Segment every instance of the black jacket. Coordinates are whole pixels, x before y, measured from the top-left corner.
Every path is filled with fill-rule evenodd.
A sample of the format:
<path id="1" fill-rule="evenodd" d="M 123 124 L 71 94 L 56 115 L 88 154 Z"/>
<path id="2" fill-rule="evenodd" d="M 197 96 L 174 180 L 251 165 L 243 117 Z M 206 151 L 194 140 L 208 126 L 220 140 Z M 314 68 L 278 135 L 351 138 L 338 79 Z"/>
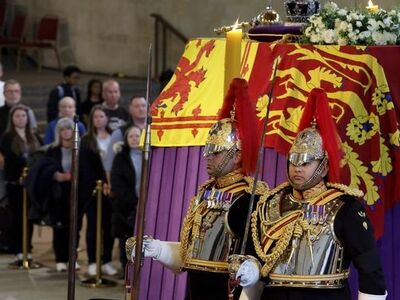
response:
<path id="1" fill-rule="evenodd" d="M 115 156 L 112 167 L 111 174 L 111 184 L 113 196 L 113 212 L 112 223 L 114 236 L 121 238 L 125 238 L 130 236 L 133 234 L 136 212 L 136 208 L 138 200 L 135 189 L 136 176 L 133 164 L 129 154 L 129 149 L 124 149 Z"/>
<path id="2" fill-rule="evenodd" d="M 35 161 L 31 168 L 25 181 L 25 185 L 27 189 L 31 205 L 29 211 L 29 219 L 35 222 L 40 222 L 55 227 L 64 227 L 69 225 L 70 189 L 71 187 L 70 182 L 58 182 L 53 179 L 54 172 L 63 172 L 62 165 L 62 154 L 60 146 L 57 147 L 49 147 L 43 156 Z"/>
<path id="3" fill-rule="evenodd" d="M 89 146 L 89 139 L 87 135 L 82 138 L 80 146 L 79 155 L 79 202 L 80 212 L 84 213 L 89 205 L 93 202 L 93 192 L 96 187 L 96 182 L 101 179 L 105 184 L 107 180 L 105 172 L 101 158 L 99 152 L 93 151 Z"/>
<path id="4" fill-rule="evenodd" d="M 4 167 L 5 179 L 9 182 L 17 182 L 20 178 L 22 174 L 23 169 L 27 166 L 28 162 L 28 158 L 21 154 L 14 153 L 11 146 L 13 139 L 13 135 L 7 131 L 0 139 L 0 151 L 4 157 L 5 162 Z M 40 137 L 35 134 L 38 144 L 38 148 L 42 144 Z"/>

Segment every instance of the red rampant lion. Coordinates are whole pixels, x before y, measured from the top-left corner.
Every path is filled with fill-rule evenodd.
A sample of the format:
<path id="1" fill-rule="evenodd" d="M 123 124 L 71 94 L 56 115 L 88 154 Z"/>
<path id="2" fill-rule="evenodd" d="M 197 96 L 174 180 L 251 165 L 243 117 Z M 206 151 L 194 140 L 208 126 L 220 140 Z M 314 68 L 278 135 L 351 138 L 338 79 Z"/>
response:
<path id="1" fill-rule="evenodd" d="M 190 62 L 186 57 L 182 57 L 179 62 L 175 71 L 175 80 L 169 88 L 161 93 L 156 102 L 156 105 L 153 105 L 153 116 L 158 115 L 158 108 L 166 108 L 167 106 L 164 101 L 168 100 L 173 101 L 178 100 L 171 110 L 176 115 L 182 110 L 184 105 L 188 100 L 189 94 L 192 88 L 193 82 L 196 89 L 205 78 L 206 70 L 202 69 L 194 71 L 202 57 L 204 55 L 208 57 L 215 46 L 215 41 L 211 40 L 202 46 L 199 50 L 194 61 Z M 201 44 L 200 39 L 197 44 L 198 48 Z"/>

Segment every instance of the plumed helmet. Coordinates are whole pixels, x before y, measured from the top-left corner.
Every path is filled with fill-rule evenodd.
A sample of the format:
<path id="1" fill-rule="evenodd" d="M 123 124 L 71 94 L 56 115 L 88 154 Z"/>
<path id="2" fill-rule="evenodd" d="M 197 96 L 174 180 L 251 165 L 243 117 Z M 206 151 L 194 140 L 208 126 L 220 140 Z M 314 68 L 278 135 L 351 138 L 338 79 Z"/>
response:
<path id="1" fill-rule="evenodd" d="M 340 162 L 342 154 L 341 143 L 337 130 L 329 105 L 327 96 L 324 90 L 315 87 L 310 93 L 301 118 L 297 135 L 289 152 L 288 161 L 294 165 L 298 166 L 314 160 L 321 160 L 329 164 L 329 181 L 334 182 L 340 182 Z"/>
<path id="2" fill-rule="evenodd" d="M 312 127 L 310 127 L 305 129 L 298 133 L 290 150 L 288 159 L 294 166 L 299 166 L 314 160 L 319 160 L 324 158 L 326 154 L 323 147 L 323 143 L 322 138 L 318 130 Z"/>
<path id="3" fill-rule="evenodd" d="M 205 156 L 226 150 L 231 153 L 242 150 L 242 169 L 245 174 L 249 174 L 254 171 L 257 159 L 258 147 L 257 123 L 255 101 L 251 101 L 248 90 L 248 85 L 246 80 L 239 78 L 234 78 L 231 83 L 218 118 L 219 119 L 210 129 L 205 146 L 204 151 Z"/>
<path id="4" fill-rule="evenodd" d="M 208 135 L 204 150 L 204 154 L 205 156 L 216 153 L 226 150 L 228 151 L 233 148 L 236 150 L 240 150 L 240 142 L 236 128 L 233 119 L 224 118 L 224 119 L 217 121 L 211 128 Z"/>

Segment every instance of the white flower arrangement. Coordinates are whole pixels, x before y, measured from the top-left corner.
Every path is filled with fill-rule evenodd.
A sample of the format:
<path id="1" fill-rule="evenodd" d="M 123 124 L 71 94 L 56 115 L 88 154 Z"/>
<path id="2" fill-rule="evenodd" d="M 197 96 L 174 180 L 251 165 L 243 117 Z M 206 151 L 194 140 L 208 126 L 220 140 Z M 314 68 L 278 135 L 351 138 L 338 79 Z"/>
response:
<path id="1" fill-rule="evenodd" d="M 310 17 L 302 32 L 304 33 L 303 40 L 304 43 L 321 44 L 356 45 L 387 45 L 400 44 L 400 10 L 392 10 L 388 12 L 381 9 L 374 13 L 368 12 L 362 12 L 354 10 L 349 11 L 343 8 L 339 8 L 337 4 L 333 2 L 327 2 L 320 12 Z"/>

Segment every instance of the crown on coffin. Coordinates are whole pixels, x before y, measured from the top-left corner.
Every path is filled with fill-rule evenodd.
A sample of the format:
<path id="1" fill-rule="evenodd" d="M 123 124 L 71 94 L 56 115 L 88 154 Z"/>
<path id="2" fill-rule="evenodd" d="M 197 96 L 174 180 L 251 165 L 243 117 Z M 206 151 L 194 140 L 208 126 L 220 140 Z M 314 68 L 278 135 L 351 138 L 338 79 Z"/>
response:
<path id="1" fill-rule="evenodd" d="M 318 12 L 319 8 L 320 8 L 320 4 L 318 0 L 285 0 L 284 3 L 287 15 L 287 20 L 288 22 L 299 23 L 303 23 L 307 21 L 310 16 Z"/>

